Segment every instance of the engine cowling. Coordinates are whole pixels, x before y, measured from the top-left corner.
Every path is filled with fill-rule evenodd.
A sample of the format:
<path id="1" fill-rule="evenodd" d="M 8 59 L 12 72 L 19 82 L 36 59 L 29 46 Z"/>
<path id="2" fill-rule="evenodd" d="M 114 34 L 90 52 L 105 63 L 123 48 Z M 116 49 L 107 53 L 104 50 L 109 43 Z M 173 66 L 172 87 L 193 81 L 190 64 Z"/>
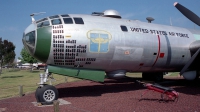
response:
<path id="1" fill-rule="evenodd" d="M 188 71 L 186 72 L 185 72 L 181 75 L 187 80 L 195 80 L 197 77 L 197 72 L 195 71 Z"/>
<path id="2" fill-rule="evenodd" d="M 107 72 L 106 74 L 108 78 L 114 79 L 118 79 L 122 78 L 126 75 L 126 71 L 124 70 L 116 70 L 118 71 Z"/>

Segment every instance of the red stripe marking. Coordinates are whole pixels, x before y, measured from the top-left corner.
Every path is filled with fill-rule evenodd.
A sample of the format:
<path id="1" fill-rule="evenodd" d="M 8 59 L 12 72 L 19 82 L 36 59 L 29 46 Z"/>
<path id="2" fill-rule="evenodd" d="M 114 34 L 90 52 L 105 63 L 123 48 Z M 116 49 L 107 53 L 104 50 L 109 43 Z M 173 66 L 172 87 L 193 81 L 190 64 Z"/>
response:
<path id="1" fill-rule="evenodd" d="M 152 64 L 152 68 L 156 63 L 160 54 L 160 36 L 158 34 L 158 51 L 156 59 L 153 65 Z"/>

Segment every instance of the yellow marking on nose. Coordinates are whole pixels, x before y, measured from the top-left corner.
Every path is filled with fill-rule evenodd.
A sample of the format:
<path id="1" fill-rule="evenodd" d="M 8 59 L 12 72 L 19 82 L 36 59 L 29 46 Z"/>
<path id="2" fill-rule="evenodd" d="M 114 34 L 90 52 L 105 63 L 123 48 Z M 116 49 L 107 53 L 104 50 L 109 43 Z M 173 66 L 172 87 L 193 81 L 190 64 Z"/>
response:
<path id="1" fill-rule="evenodd" d="M 67 35 L 64 37 L 68 38 L 71 38 L 71 35 Z"/>

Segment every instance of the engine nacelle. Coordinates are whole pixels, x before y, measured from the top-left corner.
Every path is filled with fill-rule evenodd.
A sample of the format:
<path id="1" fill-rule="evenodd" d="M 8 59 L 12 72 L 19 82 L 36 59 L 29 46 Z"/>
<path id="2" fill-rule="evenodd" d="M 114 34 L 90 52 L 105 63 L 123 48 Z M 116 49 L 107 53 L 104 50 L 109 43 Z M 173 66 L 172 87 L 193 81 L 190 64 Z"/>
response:
<path id="1" fill-rule="evenodd" d="M 118 79 L 122 78 L 126 75 L 126 71 L 124 70 L 118 70 L 116 71 L 108 72 L 105 74 L 109 77 L 108 78 L 114 79 Z"/>
<path id="2" fill-rule="evenodd" d="M 185 72 L 182 74 L 185 79 L 188 80 L 195 80 L 197 76 L 197 72 L 195 71 L 188 71 L 186 72 Z"/>

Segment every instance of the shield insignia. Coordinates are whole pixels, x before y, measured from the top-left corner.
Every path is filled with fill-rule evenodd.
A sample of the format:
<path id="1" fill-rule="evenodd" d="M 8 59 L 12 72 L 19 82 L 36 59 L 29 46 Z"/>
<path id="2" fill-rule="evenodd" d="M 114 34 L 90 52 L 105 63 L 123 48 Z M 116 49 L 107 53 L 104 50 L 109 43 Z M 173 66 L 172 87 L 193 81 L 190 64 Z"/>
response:
<path id="1" fill-rule="evenodd" d="M 90 39 L 89 47 L 89 51 L 92 52 L 101 53 L 105 53 L 109 51 L 109 42 L 111 39 L 112 38 L 110 33 L 106 32 L 107 31 L 96 30 L 92 30 L 88 32 L 87 35 L 88 39 Z"/>

